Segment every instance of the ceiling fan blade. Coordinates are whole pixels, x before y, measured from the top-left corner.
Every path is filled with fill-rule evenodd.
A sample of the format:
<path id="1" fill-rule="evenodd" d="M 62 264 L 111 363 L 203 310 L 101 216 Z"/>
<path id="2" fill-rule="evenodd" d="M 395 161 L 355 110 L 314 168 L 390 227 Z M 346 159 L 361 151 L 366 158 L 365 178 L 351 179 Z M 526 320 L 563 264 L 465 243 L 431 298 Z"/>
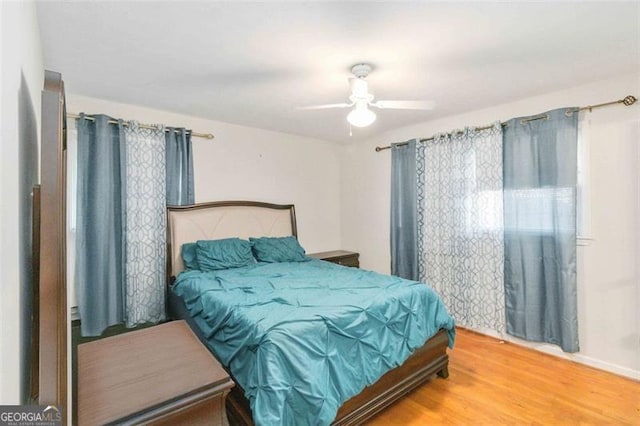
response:
<path id="1" fill-rule="evenodd" d="M 352 107 L 354 103 L 338 103 L 334 104 L 317 105 L 298 107 L 295 109 L 302 110 L 317 110 L 321 109 L 340 108 L 345 108 Z"/>
<path id="2" fill-rule="evenodd" d="M 383 109 L 397 109 L 420 110 L 431 110 L 435 108 L 435 102 L 431 101 L 396 101 L 380 100 L 372 103 L 371 102 L 371 106 Z"/>

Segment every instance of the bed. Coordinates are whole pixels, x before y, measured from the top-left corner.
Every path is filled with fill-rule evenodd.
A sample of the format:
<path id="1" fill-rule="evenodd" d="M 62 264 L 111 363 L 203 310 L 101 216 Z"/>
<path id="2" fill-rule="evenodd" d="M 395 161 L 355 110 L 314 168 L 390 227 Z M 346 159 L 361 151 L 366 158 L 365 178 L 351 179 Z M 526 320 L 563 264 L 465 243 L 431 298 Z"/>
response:
<path id="1" fill-rule="evenodd" d="M 232 316 L 246 322 L 248 315 L 244 315 L 249 304 L 238 304 L 236 293 L 254 301 L 263 298 L 266 286 L 255 286 L 248 296 L 244 282 L 265 279 L 266 284 L 275 283 L 275 288 L 269 290 L 269 295 L 293 315 L 303 315 L 310 299 L 315 317 L 322 316 L 324 322 L 336 310 L 323 304 L 322 297 L 307 296 L 318 288 L 305 289 L 303 293 L 292 293 L 292 287 L 307 287 L 306 282 L 335 287 L 340 300 L 350 297 L 354 286 L 368 298 L 376 298 L 380 288 L 374 291 L 362 284 L 380 280 L 382 288 L 398 287 L 402 291 L 419 291 L 422 295 L 426 286 L 388 277 L 366 271 L 356 270 L 317 260 L 302 262 L 298 266 L 285 264 L 258 264 L 242 269 L 211 274 L 189 271 L 179 276 L 185 269 L 181 255 L 181 245 L 201 240 L 214 240 L 236 237 L 246 239 L 250 237 L 297 237 L 295 206 L 246 201 L 223 201 L 168 208 L 168 249 L 167 254 L 169 283 L 168 290 L 168 309 L 170 318 L 186 320 L 198 336 L 227 369 L 236 383 L 227 401 L 227 411 L 231 424 L 252 425 L 253 419 L 250 404 L 241 385 L 245 383 L 254 405 L 259 403 L 255 388 L 262 392 L 262 386 L 253 386 L 247 378 L 247 371 L 252 371 L 253 359 L 237 362 L 241 351 L 246 358 L 260 352 L 249 344 L 245 348 L 237 343 L 231 334 L 220 336 L 220 330 L 208 326 L 212 321 L 216 324 Z M 390 361 L 366 363 L 364 373 L 368 377 L 366 386 L 356 394 L 344 372 L 352 369 L 352 364 L 332 375 L 331 390 L 338 388 L 340 395 L 349 394 L 349 398 L 340 402 L 338 411 L 327 409 L 333 418 L 332 424 L 341 425 L 360 424 L 436 374 L 443 378 L 448 377 L 448 357 L 445 349 L 453 343 L 453 320 L 449 321 L 442 313 L 431 314 L 443 328 L 419 325 L 420 333 L 428 333 L 430 337 L 415 344 L 420 335 L 413 336 L 409 331 L 403 339 L 412 352 L 394 346 L 392 351 L 375 342 L 376 348 L 366 341 L 363 345 L 366 351 L 388 352 L 379 357 L 390 356 Z M 273 310 L 263 309 L 266 313 L 254 324 L 250 324 L 250 330 L 260 328 L 269 318 Z M 279 348 L 288 366 L 298 355 Z M 403 302 L 413 313 L 418 312 L 422 322 L 423 310 Z M 287 342 L 301 340 L 288 329 Z M 316 328 L 310 328 L 304 335 L 314 337 Z M 384 372 L 380 372 L 378 366 L 389 362 Z M 327 412 L 322 412 L 319 418 L 325 423 Z M 442 309 L 441 301 L 429 300 Z M 378 310 L 390 309 L 373 304 Z M 307 392 L 296 388 L 294 394 Z M 329 403 L 320 397 L 320 405 Z M 263 419 L 257 423 L 275 423 Z M 350 306 L 357 306 L 358 302 L 348 302 Z M 331 281 L 324 280 L 324 276 L 333 277 Z M 300 410 L 300 403 L 291 403 Z M 229 342 L 229 346 L 221 346 L 222 342 Z M 305 348 L 316 343 L 304 343 Z M 214 293 L 213 299 L 204 299 Z M 239 313 L 234 315 L 234 305 Z M 352 321 L 348 324 L 355 324 L 361 321 Z M 296 415 L 295 409 L 289 415 Z"/>

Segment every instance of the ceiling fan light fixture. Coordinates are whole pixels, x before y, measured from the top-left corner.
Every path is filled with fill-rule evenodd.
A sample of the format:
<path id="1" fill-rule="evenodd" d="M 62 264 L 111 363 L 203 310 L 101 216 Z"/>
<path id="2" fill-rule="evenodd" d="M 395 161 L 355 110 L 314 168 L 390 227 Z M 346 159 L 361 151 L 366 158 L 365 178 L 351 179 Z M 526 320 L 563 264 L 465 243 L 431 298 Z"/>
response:
<path id="1" fill-rule="evenodd" d="M 434 103 L 431 101 L 407 100 L 380 100 L 374 101 L 375 97 L 369 90 L 369 85 L 366 79 L 373 68 L 368 64 L 361 63 L 355 65 L 350 69 L 353 76 L 348 79 L 351 91 L 349 98 L 349 103 L 340 103 L 308 106 L 299 108 L 306 110 L 317 110 L 329 108 L 348 108 L 355 107 L 349 113 L 346 118 L 351 126 L 360 127 L 366 127 L 372 124 L 376 119 L 376 115 L 370 108 L 391 109 L 424 110 L 430 110 L 434 108 Z"/>
<path id="2" fill-rule="evenodd" d="M 347 121 L 352 125 L 356 127 L 365 127 L 371 125 L 376 119 L 376 114 L 368 108 L 366 103 L 358 103 L 354 109 L 347 116 Z"/>

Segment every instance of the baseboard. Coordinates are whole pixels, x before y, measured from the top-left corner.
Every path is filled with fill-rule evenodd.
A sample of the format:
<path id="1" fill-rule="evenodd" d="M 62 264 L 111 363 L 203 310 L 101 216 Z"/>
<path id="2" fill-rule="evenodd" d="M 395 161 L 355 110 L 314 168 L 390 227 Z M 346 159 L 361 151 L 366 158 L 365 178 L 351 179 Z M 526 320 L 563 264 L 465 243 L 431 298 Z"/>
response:
<path id="1" fill-rule="evenodd" d="M 575 354 L 575 358 L 568 358 L 592 367 L 606 371 L 633 379 L 640 382 L 640 370 L 635 370 L 593 358 L 579 354 Z"/>
<path id="2" fill-rule="evenodd" d="M 492 337 L 554 356 L 575 362 L 638 381 L 640 381 L 640 370 L 636 370 L 594 358 L 578 353 L 569 354 L 562 351 L 559 347 L 550 344 L 534 342 L 529 342 L 507 334 L 502 334 L 490 329 L 477 329 L 466 327 L 460 327 L 475 332 Z"/>

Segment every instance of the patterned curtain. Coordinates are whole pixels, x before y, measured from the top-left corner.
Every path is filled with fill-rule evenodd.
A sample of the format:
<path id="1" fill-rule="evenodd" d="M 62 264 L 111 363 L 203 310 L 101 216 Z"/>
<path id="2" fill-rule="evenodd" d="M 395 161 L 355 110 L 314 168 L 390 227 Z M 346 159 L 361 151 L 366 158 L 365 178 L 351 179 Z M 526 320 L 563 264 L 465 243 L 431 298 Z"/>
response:
<path id="1" fill-rule="evenodd" d="M 127 327 L 133 327 L 139 324 L 164 320 L 165 316 L 166 228 L 165 143 L 164 127 L 160 126 L 156 129 L 142 128 L 135 122 L 131 122 L 124 132 L 126 151 L 125 172 L 126 176 L 124 220 L 125 230 L 125 318 Z"/>
<path id="2" fill-rule="evenodd" d="M 468 127 L 463 131 L 440 135 L 418 147 L 417 186 L 418 190 L 419 258 L 419 270 L 420 280 L 429 284 L 440 294 L 457 324 L 477 329 L 487 328 L 502 333 L 504 329 L 504 256 L 502 182 L 503 178 L 502 157 L 502 127 L 497 123 L 489 129 L 477 130 Z"/>

